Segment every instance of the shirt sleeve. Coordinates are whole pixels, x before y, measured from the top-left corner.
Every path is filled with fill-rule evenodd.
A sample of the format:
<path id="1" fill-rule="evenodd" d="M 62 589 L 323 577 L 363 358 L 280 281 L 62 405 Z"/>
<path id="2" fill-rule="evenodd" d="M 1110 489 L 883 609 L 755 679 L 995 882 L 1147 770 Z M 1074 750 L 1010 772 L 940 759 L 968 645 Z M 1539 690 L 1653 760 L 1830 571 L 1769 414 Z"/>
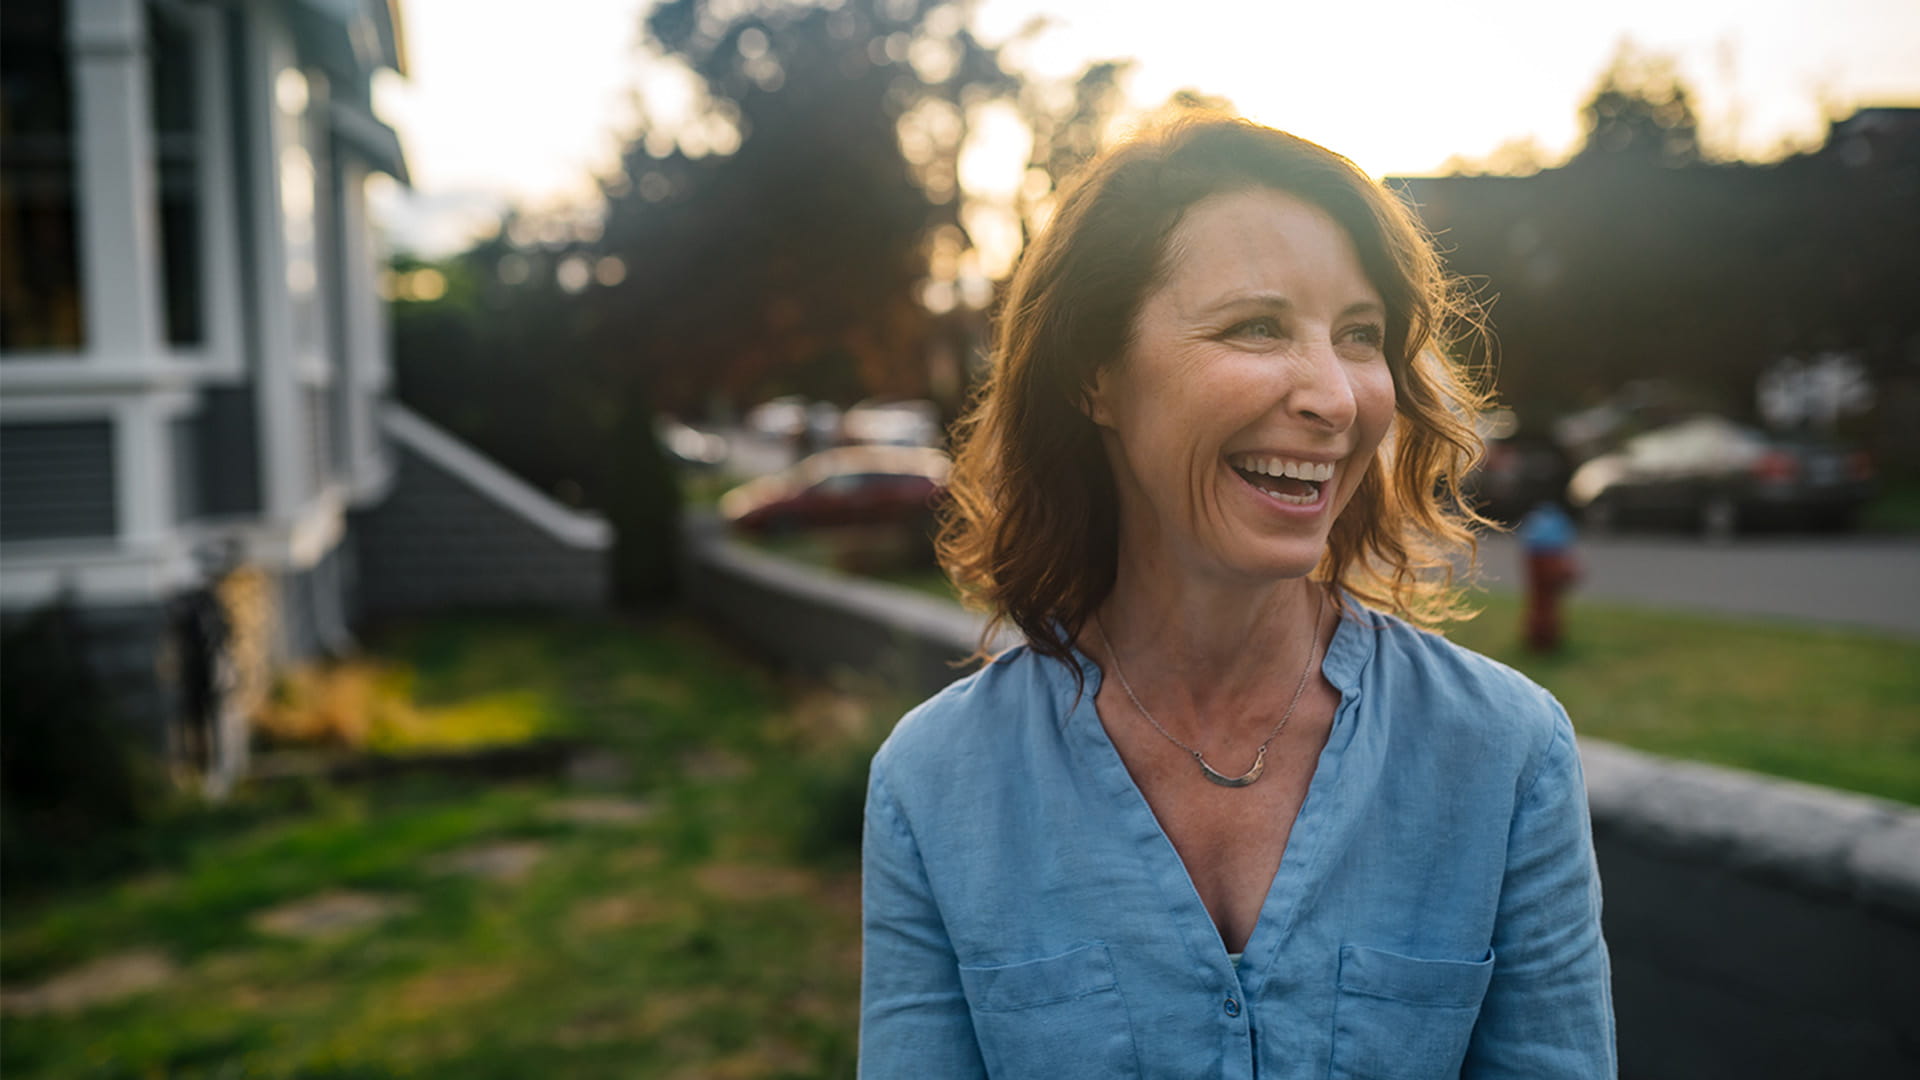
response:
<path id="1" fill-rule="evenodd" d="M 918 846 L 899 807 L 886 788 L 877 762 L 869 782 L 863 841 L 863 964 L 858 1075 L 865 1080 L 887 1080 L 933 1076 L 964 1078 L 986 1076 L 959 974 L 958 963 L 942 918 L 934 902 Z"/>
<path id="2" fill-rule="evenodd" d="M 1615 1038 L 1608 955 L 1601 933 L 1601 888 L 1592 843 L 1585 784 L 1571 728 L 1560 712 L 1554 739 L 1514 813 L 1493 941 L 1494 968 L 1461 1075 L 1467 1080 L 1587 1080 L 1616 1077 Z"/>

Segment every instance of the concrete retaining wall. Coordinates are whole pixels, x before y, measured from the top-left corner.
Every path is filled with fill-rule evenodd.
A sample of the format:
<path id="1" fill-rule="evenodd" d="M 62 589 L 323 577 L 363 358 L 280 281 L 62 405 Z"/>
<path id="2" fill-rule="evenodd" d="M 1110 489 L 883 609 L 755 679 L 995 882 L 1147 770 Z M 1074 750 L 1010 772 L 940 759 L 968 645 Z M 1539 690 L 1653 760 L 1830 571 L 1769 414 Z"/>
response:
<path id="1" fill-rule="evenodd" d="M 393 487 L 379 504 L 355 514 L 352 526 L 360 610 L 369 615 L 481 608 L 598 609 L 608 601 L 611 530 L 602 519 L 563 507 L 458 440 L 402 407 L 388 404 L 381 416 L 382 429 L 396 445 L 397 469 Z"/>
<path id="2" fill-rule="evenodd" d="M 1670 760 L 1594 740 L 1582 740 L 1582 750 L 1605 896 L 1605 925 L 1613 960 L 1622 1075 L 1636 1079 L 1707 1077 L 1900 1077 L 1920 1075 L 1920 811 L 1898 804 L 1718 767 Z"/>
<path id="3" fill-rule="evenodd" d="M 1612 954 L 1622 1076 L 1634 1080 L 1866 1078 L 1920 1076 L 1920 809 L 1706 765 L 1671 761 L 1596 740 L 1581 740 L 1605 898 L 1605 930 Z M 793 563 L 730 543 L 709 522 L 692 524 L 686 549 L 689 602 L 775 659 L 815 673 L 843 667 L 886 679 L 911 695 L 931 694 L 963 671 L 949 664 L 973 651 L 981 620 L 934 598 Z"/>
<path id="4" fill-rule="evenodd" d="M 684 571 L 686 596 L 704 615 L 776 662 L 819 673 L 845 667 L 914 696 L 929 696 L 972 668 L 958 665 L 975 650 L 983 619 L 952 604 L 904 589 L 779 558 L 727 540 L 712 519 L 688 521 Z"/>

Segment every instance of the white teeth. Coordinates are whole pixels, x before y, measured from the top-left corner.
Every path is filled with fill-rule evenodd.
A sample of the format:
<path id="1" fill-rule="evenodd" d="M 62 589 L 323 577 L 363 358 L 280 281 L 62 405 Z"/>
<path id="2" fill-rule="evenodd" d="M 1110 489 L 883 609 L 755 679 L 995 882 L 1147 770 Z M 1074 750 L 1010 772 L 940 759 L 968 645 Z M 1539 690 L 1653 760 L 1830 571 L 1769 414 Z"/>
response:
<path id="1" fill-rule="evenodd" d="M 1275 500 L 1294 505 L 1306 506 L 1313 505 L 1318 499 L 1318 495 L 1291 495 L 1260 488 L 1262 493 Z"/>
<path id="2" fill-rule="evenodd" d="M 1334 467 L 1331 463 L 1317 463 L 1272 457 L 1250 456 L 1236 460 L 1235 466 L 1246 471 L 1276 477 L 1284 477 L 1313 482 L 1324 482 L 1332 478 Z"/>

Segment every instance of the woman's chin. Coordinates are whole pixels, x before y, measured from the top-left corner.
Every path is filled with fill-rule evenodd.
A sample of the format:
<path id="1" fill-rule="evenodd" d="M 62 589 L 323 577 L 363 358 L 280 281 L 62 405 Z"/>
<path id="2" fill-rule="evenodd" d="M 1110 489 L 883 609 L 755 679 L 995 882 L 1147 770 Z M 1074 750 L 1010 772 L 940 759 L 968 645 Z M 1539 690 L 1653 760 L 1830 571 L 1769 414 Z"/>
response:
<path id="1" fill-rule="evenodd" d="M 1231 577 L 1244 581 L 1250 589 L 1306 578 L 1318 567 L 1327 549 L 1324 536 L 1270 539 L 1236 546 L 1240 548 L 1220 560 Z"/>

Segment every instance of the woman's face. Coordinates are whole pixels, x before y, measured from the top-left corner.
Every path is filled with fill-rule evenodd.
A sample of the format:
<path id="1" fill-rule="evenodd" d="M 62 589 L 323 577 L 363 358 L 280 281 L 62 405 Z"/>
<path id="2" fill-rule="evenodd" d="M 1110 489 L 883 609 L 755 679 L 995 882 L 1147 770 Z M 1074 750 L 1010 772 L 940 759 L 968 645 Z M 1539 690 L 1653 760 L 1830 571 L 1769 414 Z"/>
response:
<path id="1" fill-rule="evenodd" d="M 1143 301 L 1126 355 L 1098 375 L 1088 398 L 1088 413 L 1100 427 L 1120 498 L 1122 560 L 1169 572 L 1243 581 L 1303 577 L 1318 564 L 1333 522 L 1354 494 L 1392 422 L 1396 397 L 1384 348 L 1386 311 L 1343 229 L 1321 209 L 1281 191 L 1254 189 L 1212 196 L 1190 207 L 1170 238 L 1166 281 Z"/>

